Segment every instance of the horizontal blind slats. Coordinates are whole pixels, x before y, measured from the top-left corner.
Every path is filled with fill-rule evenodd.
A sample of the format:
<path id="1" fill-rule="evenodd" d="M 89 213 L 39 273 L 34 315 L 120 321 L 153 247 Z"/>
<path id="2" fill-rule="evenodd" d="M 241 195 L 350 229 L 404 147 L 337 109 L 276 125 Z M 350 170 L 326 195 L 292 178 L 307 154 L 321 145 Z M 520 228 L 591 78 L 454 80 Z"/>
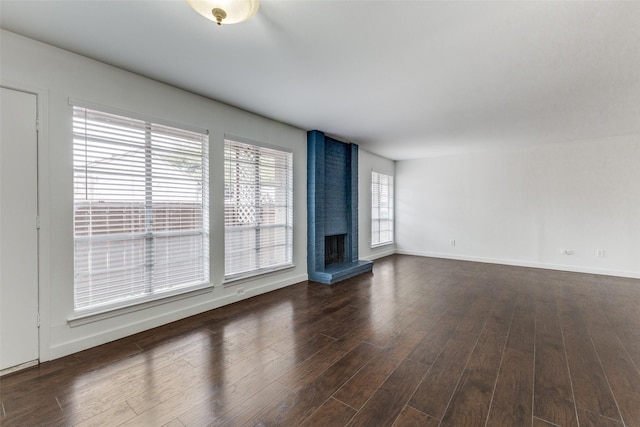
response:
<path id="1" fill-rule="evenodd" d="M 225 198 L 225 276 L 237 277 L 281 266 L 292 265 L 292 238 L 293 234 L 292 219 L 292 153 L 239 141 L 226 138 L 224 152 Z"/>
<path id="2" fill-rule="evenodd" d="M 142 297 L 169 289 L 184 287 L 208 281 L 208 174 L 207 135 L 74 106 L 73 133 L 74 165 L 75 309 L 84 309 Z"/>

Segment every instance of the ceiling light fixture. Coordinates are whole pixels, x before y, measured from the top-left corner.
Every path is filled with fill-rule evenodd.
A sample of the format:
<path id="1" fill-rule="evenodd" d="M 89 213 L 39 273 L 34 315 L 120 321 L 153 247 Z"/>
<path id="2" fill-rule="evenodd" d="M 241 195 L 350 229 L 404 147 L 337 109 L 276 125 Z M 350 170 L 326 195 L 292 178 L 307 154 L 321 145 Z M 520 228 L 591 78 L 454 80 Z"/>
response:
<path id="1" fill-rule="evenodd" d="M 259 0 L 186 0 L 192 8 L 202 16 L 215 22 L 219 25 L 224 24 L 233 24 L 242 22 L 250 18 L 255 14 L 259 7 Z"/>

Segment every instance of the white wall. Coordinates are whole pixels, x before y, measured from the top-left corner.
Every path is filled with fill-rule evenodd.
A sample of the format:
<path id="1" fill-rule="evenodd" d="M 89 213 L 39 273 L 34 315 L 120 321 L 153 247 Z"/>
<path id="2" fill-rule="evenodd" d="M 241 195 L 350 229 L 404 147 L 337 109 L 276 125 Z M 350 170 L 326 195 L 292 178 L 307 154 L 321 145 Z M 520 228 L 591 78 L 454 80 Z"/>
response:
<path id="1" fill-rule="evenodd" d="M 40 297 L 41 327 L 40 334 L 41 360 L 49 360 L 264 292 L 296 283 L 307 279 L 306 252 L 306 132 L 157 82 L 2 30 L 1 35 L 1 84 L 38 93 L 41 124 L 39 143 L 40 210 L 42 227 L 40 233 Z M 210 130 L 211 276 L 214 289 L 209 292 L 82 325 L 71 327 L 67 320 L 73 313 L 73 242 L 72 219 L 73 210 L 71 108 L 67 102 L 70 97 Z M 241 297 L 236 295 L 236 288 L 222 286 L 224 270 L 223 248 L 223 135 L 227 133 L 293 149 L 294 161 L 294 268 L 241 283 L 246 291 Z"/>
<path id="2" fill-rule="evenodd" d="M 561 143 L 514 151 L 489 152 L 456 156 L 396 162 L 396 239 L 399 253 L 461 259 L 633 277 L 640 277 L 640 134 Z M 605 257 L 596 257 L 596 249 L 604 249 Z M 561 249 L 573 249 L 573 255 L 561 254 Z M 455 239 L 455 247 L 449 244 Z"/>
<path id="3" fill-rule="evenodd" d="M 366 151 L 360 147 L 358 157 L 358 172 L 359 176 L 358 185 L 359 219 L 358 229 L 359 235 L 359 259 L 372 260 L 395 253 L 395 244 L 392 244 L 371 248 L 371 170 L 393 176 L 395 175 L 395 162 Z"/>

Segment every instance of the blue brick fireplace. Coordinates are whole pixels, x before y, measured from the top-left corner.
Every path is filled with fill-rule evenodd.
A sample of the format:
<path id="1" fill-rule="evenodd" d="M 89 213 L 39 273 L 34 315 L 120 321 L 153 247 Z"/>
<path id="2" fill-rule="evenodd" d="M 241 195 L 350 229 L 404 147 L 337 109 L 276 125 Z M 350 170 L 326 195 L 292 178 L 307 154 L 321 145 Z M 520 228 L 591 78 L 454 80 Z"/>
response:
<path id="1" fill-rule="evenodd" d="M 373 262 L 358 259 L 358 145 L 341 142 L 326 136 L 322 132 L 315 130 L 307 133 L 308 152 L 308 275 L 310 280 L 327 284 L 331 284 L 372 270 Z"/>

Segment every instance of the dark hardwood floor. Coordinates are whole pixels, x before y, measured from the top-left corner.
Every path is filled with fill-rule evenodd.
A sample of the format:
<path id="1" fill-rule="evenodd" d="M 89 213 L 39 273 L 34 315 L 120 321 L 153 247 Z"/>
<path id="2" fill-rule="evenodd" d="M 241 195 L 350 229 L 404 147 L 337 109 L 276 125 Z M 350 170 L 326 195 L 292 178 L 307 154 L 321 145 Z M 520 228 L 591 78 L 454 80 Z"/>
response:
<path id="1" fill-rule="evenodd" d="M 640 280 L 406 256 L 394 256 L 375 261 L 374 272 L 330 286 L 304 282 L 0 378 L 1 426 L 62 425 L 211 426 L 527 426 L 640 427 Z"/>

